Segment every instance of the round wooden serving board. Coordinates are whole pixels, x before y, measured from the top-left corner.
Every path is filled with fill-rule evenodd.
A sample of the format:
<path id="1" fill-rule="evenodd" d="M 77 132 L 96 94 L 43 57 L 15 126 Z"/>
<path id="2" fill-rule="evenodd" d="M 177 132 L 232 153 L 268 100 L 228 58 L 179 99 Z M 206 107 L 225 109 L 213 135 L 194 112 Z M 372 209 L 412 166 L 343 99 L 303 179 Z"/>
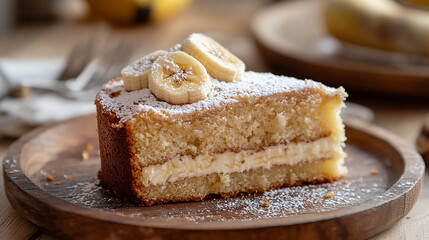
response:
<path id="1" fill-rule="evenodd" d="M 353 119 L 345 119 L 346 132 L 348 139 L 346 149 L 348 155 L 346 162 L 349 172 L 347 176 L 337 182 L 315 185 L 307 185 L 280 189 L 258 194 L 245 194 L 239 197 L 224 199 L 216 197 L 200 202 L 177 203 L 147 207 L 140 207 L 122 202 L 101 189 L 95 176 L 100 167 L 95 116 L 89 115 L 37 129 L 21 138 L 11 146 L 3 162 L 5 190 L 10 203 L 20 214 L 33 223 L 61 239 L 111 239 L 115 238 L 136 239 L 146 238 L 161 239 L 276 239 L 283 236 L 292 239 L 361 239 L 370 237 L 386 229 L 408 213 L 418 198 L 424 172 L 423 162 L 415 150 L 396 137 L 387 132 L 368 123 Z M 89 143 L 95 146 L 87 160 L 82 160 L 82 151 Z M 271 203 L 268 207 L 262 205 L 265 198 Z M 47 182 L 47 176 L 53 176 L 53 181 Z"/>
<path id="2" fill-rule="evenodd" d="M 334 87 L 343 86 L 349 91 L 359 91 L 368 93 L 412 97 L 429 98 L 429 58 L 413 56 L 363 47 L 338 41 L 329 35 L 325 28 L 323 17 L 323 8 L 326 1 L 314 0 L 303 0 L 299 1 L 288 1 L 271 5 L 257 13 L 252 20 L 251 29 L 262 55 L 270 65 L 276 73 L 302 78 L 313 79 Z"/>

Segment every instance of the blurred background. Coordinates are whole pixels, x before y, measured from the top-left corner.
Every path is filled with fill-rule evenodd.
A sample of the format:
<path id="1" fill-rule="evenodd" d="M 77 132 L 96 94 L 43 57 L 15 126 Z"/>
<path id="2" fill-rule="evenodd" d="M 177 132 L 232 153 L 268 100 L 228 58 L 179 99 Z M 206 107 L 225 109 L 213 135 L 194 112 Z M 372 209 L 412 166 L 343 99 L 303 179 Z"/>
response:
<path id="1" fill-rule="evenodd" d="M 193 32 L 201 32 L 214 38 L 246 63 L 246 70 L 267 72 L 316 80 L 333 87 L 343 86 L 350 95 L 344 114 L 375 123 L 399 136 L 422 152 L 428 152 L 429 122 L 424 131 L 424 123 L 428 122 L 429 102 L 429 0 L 334 0 L 330 1 L 312 0 L 279 1 L 267 0 L 45 0 L 0 0 L 0 156 L 3 156 L 8 146 L 18 137 L 37 126 L 95 112 L 93 101 L 96 93 L 103 83 L 120 75 L 121 69 L 129 63 L 155 50 L 171 48 Z"/>

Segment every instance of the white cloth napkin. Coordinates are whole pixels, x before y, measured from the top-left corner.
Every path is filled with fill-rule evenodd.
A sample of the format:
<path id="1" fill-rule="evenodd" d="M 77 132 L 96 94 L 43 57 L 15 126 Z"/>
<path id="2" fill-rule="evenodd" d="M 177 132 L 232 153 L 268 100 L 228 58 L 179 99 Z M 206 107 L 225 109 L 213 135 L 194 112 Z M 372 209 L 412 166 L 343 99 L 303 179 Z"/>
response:
<path id="1" fill-rule="evenodd" d="M 31 127 L 63 120 L 70 118 L 95 112 L 95 106 L 92 100 L 78 101 L 63 98 L 53 93 L 44 93 L 32 91 L 29 97 L 21 99 L 7 98 L 0 102 L 0 136 L 8 136 L 17 137 L 28 131 Z M 0 66 L 11 81 L 19 81 L 31 79 L 35 81 L 53 81 L 58 76 L 64 65 L 63 59 L 28 59 L 22 60 L 0 59 Z M 0 86 L 0 91 L 4 90 L 5 86 Z"/>

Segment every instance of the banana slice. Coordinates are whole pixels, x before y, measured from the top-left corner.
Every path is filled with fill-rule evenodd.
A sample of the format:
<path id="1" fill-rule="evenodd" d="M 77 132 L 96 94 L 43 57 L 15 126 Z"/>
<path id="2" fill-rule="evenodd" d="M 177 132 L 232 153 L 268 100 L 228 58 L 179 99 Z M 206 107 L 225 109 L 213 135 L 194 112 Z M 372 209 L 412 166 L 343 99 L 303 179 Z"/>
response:
<path id="1" fill-rule="evenodd" d="M 125 91 L 139 90 L 144 88 L 148 88 L 148 75 L 151 67 L 154 62 L 158 57 L 166 55 L 167 51 L 162 50 L 158 50 L 149 54 L 144 57 L 125 67 L 121 72 L 124 84 Z"/>
<path id="2" fill-rule="evenodd" d="M 187 53 L 195 58 L 199 61 L 206 67 L 207 71 L 212 77 L 222 81 L 228 82 L 237 81 L 241 81 L 245 70 L 245 64 L 237 57 L 230 52 L 217 42 L 203 34 L 197 33 L 192 33 L 182 44 L 181 50 Z"/>
<path id="3" fill-rule="evenodd" d="M 192 103 L 206 98 L 211 90 L 211 81 L 204 66 L 194 58 L 186 53 L 181 51 L 177 51 L 158 58 L 152 65 L 149 75 L 149 88 L 154 94 L 158 98 L 173 104 L 179 104 Z"/>

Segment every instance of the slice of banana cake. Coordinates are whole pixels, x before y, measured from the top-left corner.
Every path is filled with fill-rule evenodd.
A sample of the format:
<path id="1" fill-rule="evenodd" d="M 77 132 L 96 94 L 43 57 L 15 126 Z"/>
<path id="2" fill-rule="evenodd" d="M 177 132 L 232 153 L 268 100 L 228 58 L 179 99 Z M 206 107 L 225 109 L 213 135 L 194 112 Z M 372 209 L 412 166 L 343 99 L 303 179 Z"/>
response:
<path id="1" fill-rule="evenodd" d="M 141 63 L 149 61 L 147 65 L 136 62 L 125 68 L 135 67 L 137 74 L 126 74 L 105 84 L 96 98 L 101 163 L 100 180 L 102 185 L 123 199 L 144 205 L 181 201 L 201 200 L 214 193 L 228 198 L 242 192 L 260 192 L 285 186 L 332 181 L 346 173 L 343 148 L 345 137 L 340 113 L 346 94 L 342 88 L 334 89 L 310 80 L 304 81 L 268 73 L 245 72 L 243 62 L 212 39 L 200 34 L 193 34 L 179 46 L 154 58 L 142 59 Z"/>

